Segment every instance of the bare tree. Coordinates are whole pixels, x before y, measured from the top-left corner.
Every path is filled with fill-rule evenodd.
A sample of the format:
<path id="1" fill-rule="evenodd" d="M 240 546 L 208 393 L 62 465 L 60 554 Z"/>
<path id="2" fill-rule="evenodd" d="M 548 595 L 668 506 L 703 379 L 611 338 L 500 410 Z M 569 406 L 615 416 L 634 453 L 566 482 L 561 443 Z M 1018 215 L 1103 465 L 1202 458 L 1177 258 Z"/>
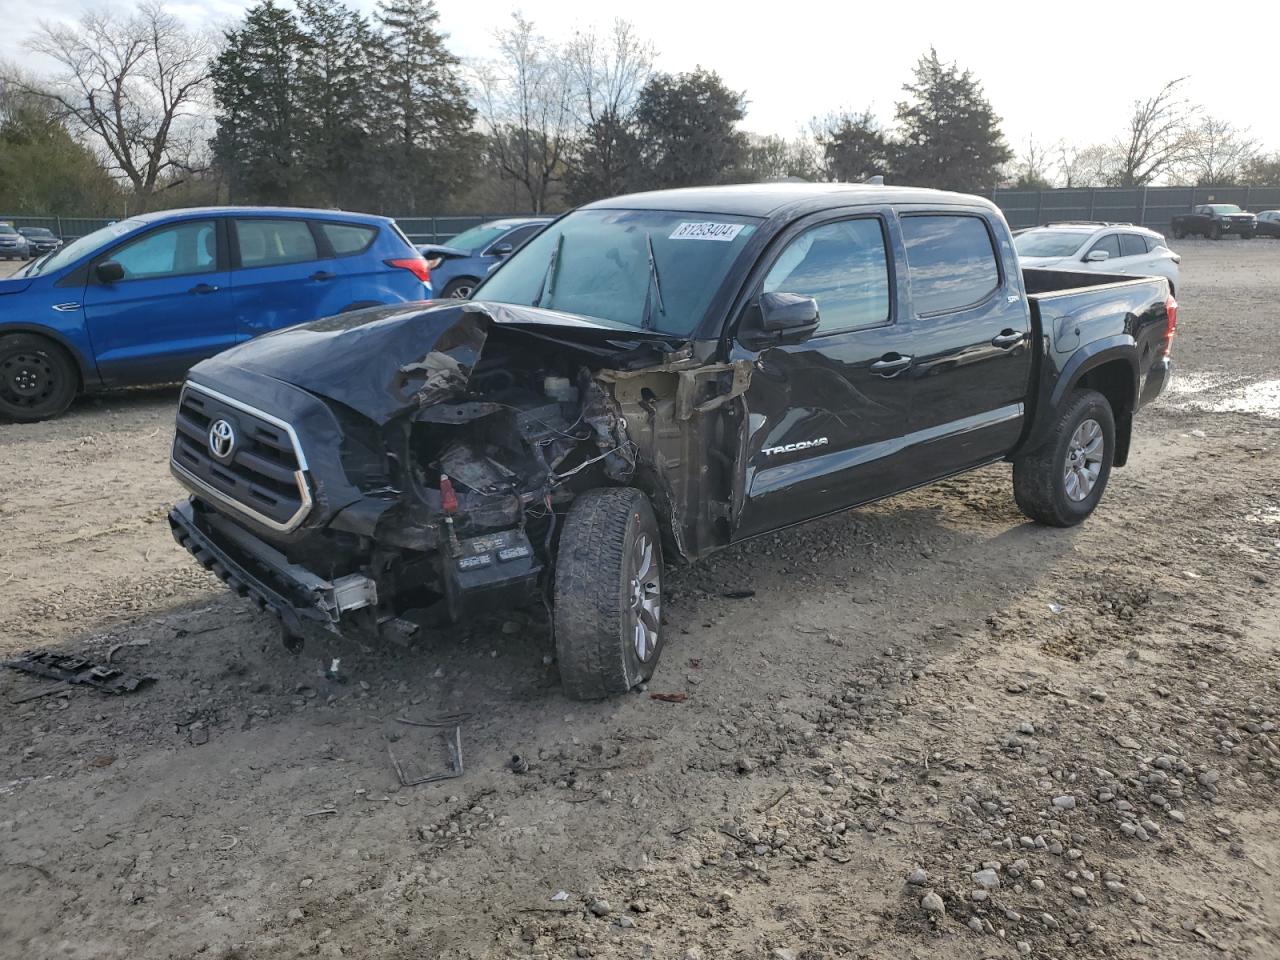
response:
<path id="1" fill-rule="evenodd" d="M 511 26 L 495 32 L 500 58 L 482 65 L 475 71 L 479 115 L 490 141 L 491 157 L 505 176 L 512 177 L 524 187 L 534 212 L 544 211 L 552 185 L 563 173 L 563 159 L 575 126 L 572 98 L 572 75 L 564 51 L 538 34 L 533 24 L 516 12 Z"/>
<path id="2" fill-rule="evenodd" d="M 1052 163 L 1048 149 L 1036 143 L 1033 136 L 1028 138 L 1027 146 L 1015 159 L 1010 170 L 1011 178 L 1017 187 L 1031 189 L 1041 189 L 1053 187 Z"/>
<path id="3" fill-rule="evenodd" d="M 199 166 L 198 158 L 207 140 L 203 103 L 208 88 L 209 68 L 215 45 L 208 36 L 191 32 L 156 0 L 150 0 L 123 22 L 108 12 L 86 12 L 75 26 L 44 23 L 27 45 L 33 51 L 48 56 L 59 64 L 62 72 L 31 89 L 55 102 L 71 123 L 102 148 L 108 167 L 127 179 L 141 197 L 178 182 Z"/>
<path id="4" fill-rule="evenodd" d="M 641 90 L 652 74 L 655 52 L 652 43 L 639 38 L 630 22 L 617 18 L 608 35 L 602 39 L 592 30 L 576 35 L 565 52 L 569 67 L 578 122 L 585 127 L 609 117 L 625 118 L 633 112 Z"/>
<path id="5" fill-rule="evenodd" d="M 1197 185 L 1222 185 L 1236 182 L 1249 162 L 1258 152 L 1258 143 L 1248 136 L 1248 131 L 1237 129 L 1229 122 L 1205 116 L 1194 128 L 1189 140 L 1183 165 L 1186 178 Z"/>
<path id="6" fill-rule="evenodd" d="M 1199 110 L 1182 96 L 1180 88 L 1186 76 L 1168 82 L 1155 94 L 1145 100 L 1135 100 L 1127 131 L 1114 143 L 1115 168 L 1109 185 L 1127 187 L 1146 185 L 1184 161 L 1194 137 L 1194 124 Z"/>

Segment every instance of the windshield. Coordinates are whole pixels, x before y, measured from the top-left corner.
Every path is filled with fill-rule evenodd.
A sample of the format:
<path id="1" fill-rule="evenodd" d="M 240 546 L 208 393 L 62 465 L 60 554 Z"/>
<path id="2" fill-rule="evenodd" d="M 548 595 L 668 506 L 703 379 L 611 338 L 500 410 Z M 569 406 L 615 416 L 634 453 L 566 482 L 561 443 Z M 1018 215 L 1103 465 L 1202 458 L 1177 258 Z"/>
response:
<path id="1" fill-rule="evenodd" d="M 7 235 L 12 235 L 18 232 L 11 226 L 6 224 L 0 224 L 0 234 Z"/>
<path id="2" fill-rule="evenodd" d="M 1090 234 L 1072 231 L 1035 230 L 1017 235 L 1013 242 L 1019 255 L 1025 257 L 1067 257 L 1073 255 L 1081 246 Z"/>
<path id="3" fill-rule="evenodd" d="M 79 238 L 43 259 L 36 261 L 24 272 L 24 276 L 32 276 L 57 270 L 105 247 L 119 238 L 145 226 L 145 222 L 141 220 L 129 219 L 112 224 Z"/>
<path id="4" fill-rule="evenodd" d="M 19 232 L 26 236 L 43 239 L 53 237 L 51 231 L 46 228 L 36 227 L 21 228 Z"/>
<path id="5" fill-rule="evenodd" d="M 467 230 L 446 241 L 445 245 L 463 250 L 471 251 L 481 249 L 507 232 L 512 228 L 504 226 L 482 225 Z"/>
<path id="6" fill-rule="evenodd" d="M 472 299 L 541 307 L 573 313 L 629 326 L 682 335 L 691 335 L 719 286 L 759 223 L 756 218 L 716 214 L 639 210 L 596 210 L 580 210 L 555 223 L 523 247 L 476 291 Z"/>
<path id="7" fill-rule="evenodd" d="M 1235 204 L 1211 204 L 1210 209 L 1217 214 L 1233 214 L 1242 212 L 1241 207 Z"/>

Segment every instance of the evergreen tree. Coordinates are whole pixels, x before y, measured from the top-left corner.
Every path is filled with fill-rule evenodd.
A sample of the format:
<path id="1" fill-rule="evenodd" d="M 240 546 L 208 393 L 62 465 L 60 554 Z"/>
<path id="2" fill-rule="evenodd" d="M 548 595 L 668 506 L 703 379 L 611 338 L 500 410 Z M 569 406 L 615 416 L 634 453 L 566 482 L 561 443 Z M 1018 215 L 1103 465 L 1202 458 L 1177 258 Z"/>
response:
<path id="1" fill-rule="evenodd" d="M 642 182 L 642 158 L 641 141 L 633 119 L 607 111 L 589 124 L 575 145 L 565 178 L 566 197 L 571 205 L 576 205 L 626 192 Z"/>
<path id="2" fill-rule="evenodd" d="M 226 46 L 213 65 L 217 131 L 213 141 L 214 161 L 225 176 L 232 202 L 286 203 L 297 202 L 304 176 L 299 156 L 304 135 L 299 99 L 299 67 L 305 40 L 294 14 L 269 0 L 263 0 L 248 12 L 240 28 L 226 31 Z"/>
<path id="3" fill-rule="evenodd" d="M 874 176 L 885 174 L 888 161 L 889 146 L 884 132 L 869 109 L 860 114 L 843 113 L 833 115 L 817 126 L 817 138 L 822 151 L 827 175 L 832 181 L 855 183 L 861 183 Z"/>
<path id="4" fill-rule="evenodd" d="M 915 82 L 904 86 L 911 99 L 897 104 L 899 138 L 894 149 L 892 173 L 896 183 L 972 192 L 995 187 L 1002 167 L 1012 156 L 999 127 L 999 121 L 972 72 L 940 61 L 934 49 L 920 58 L 914 70 Z"/>
<path id="5" fill-rule="evenodd" d="M 433 0 L 423 4 L 410 0 L 383 0 L 375 16 L 382 33 L 382 61 L 378 69 L 384 78 L 380 136 L 386 144 L 386 164 L 382 166 L 384 191 L 389 195 L 383 203 L 394 202 L 397 210 L 414 214 L 440 211 L 446 198 L 462 192 L 472 181 L 477 158 L 484 148 L 481 138 L 473 132 L 476 113 L 470 103 L 459 60 L 445 46 L 446 37 L 437 28 L 439 16 Z"/>
<path id="6" fill-rule="evenodd" d="M 641 92 L 636 114 L 644 150 L 646 187 L 657 189 L 724 182 L 742 165 L 746 149 L 746 137 L 734 126 L 746 115 L 743 94 L 728 89 L 716 73 L 699 67 L 693 72 L 676 75 L 658 74 L 652 77 Z"/>

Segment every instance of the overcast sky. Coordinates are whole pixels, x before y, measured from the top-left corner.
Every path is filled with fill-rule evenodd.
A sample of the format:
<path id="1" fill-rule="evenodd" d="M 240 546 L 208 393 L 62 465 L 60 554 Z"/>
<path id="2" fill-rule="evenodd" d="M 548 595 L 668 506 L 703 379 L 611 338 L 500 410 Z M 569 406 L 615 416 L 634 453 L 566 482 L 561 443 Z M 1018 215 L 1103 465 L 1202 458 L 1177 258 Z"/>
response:
<path id="1" fill-rule="evenodd" d="M 1133 102 L 1180 73 L 1190 73 L 1186 93 L 1213 114 L 1246 128 L 1269 150 L 1280 149 L 1280 111 L 1276 105 L 1276 56 L 1265 51 L 1280 21 L 1275 3 L 1242 4 L 1229 29 L 1201 29 L 1205 8 L 1168 0 L 1154 8 L 1148 3 L 1016 3 L 916 2 L 874 4 L 808 0 L 762 3 L 699 3 L 688 0 L 560 0 L 554 3 L 514 3 L 503 0 L 437 0 L 442 23 L 458 56 L 483 59 L 492 52 L 492 33 L 518 8 L 549 36 L 563 38 L 593 24 L 606 29 L 615 16 L 628 19 L 658 48 L 658 68 L 674 72 L 701 66 L 716 69 L 732 88 L 745 91 L 749 102 L 745 130 L 794 136 L 810 117 L 838 109 L 871 107 L 887 123 L 915 61 L 932 43 L 941 57 L 971 68 L 981 80 L 1013 148 L 1021 153 L 1030 136 L 1047 146 L 1061 137 L 1083 145 L 1108 140 L 1121 129 Z M 0 0 L 0 59 L 28 59 L 21 44 L 41 19 L 73 18 L 85 9 L 128 9 L 96 0 Z M 167 6 L 194 25 L 226 26 L 251 4 L 245 0 L 183 0 Z M 371 11 L 375 0 L 354 0 L 355 7 Z"/>

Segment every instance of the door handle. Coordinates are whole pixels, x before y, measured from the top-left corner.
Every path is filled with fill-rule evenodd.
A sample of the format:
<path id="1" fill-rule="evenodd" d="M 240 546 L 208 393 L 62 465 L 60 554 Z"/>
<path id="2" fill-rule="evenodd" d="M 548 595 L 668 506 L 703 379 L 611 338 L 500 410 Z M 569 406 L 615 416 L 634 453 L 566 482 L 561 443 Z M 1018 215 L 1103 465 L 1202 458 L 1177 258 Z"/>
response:
<path id="1" fill-rule="evenodd" d="M 206 294 L 215 292 L 218 290 L 218 286 L 205 283 L 200 283 L 190 289 L 188 293 L 199 294 Z"/>
<path id="2" fill-rule="evenodd" d="M 1011 330 L 1007 330 L 992 338 L 991 345 L 1004 349 L 1009 349 L 1023 341 L 1025 335 L 1021 332 L 1016 332 Z"/>
<path id="3" fill-rule="evenodd" d="M 333 273 L 326 271 L 317 271 L 311 275 L 308 279 L 316 281 L 325 281 L 333 279 L 335 275 Z"/>
<path id="4" fill-rule="evenodd" d="M 892 378 L 908 367 L 912 362 L 913 358 L 909 356 L 903 356 L 895 354 L 890 354 L 870 364 L 870 370 L 886 379 Z"/>

